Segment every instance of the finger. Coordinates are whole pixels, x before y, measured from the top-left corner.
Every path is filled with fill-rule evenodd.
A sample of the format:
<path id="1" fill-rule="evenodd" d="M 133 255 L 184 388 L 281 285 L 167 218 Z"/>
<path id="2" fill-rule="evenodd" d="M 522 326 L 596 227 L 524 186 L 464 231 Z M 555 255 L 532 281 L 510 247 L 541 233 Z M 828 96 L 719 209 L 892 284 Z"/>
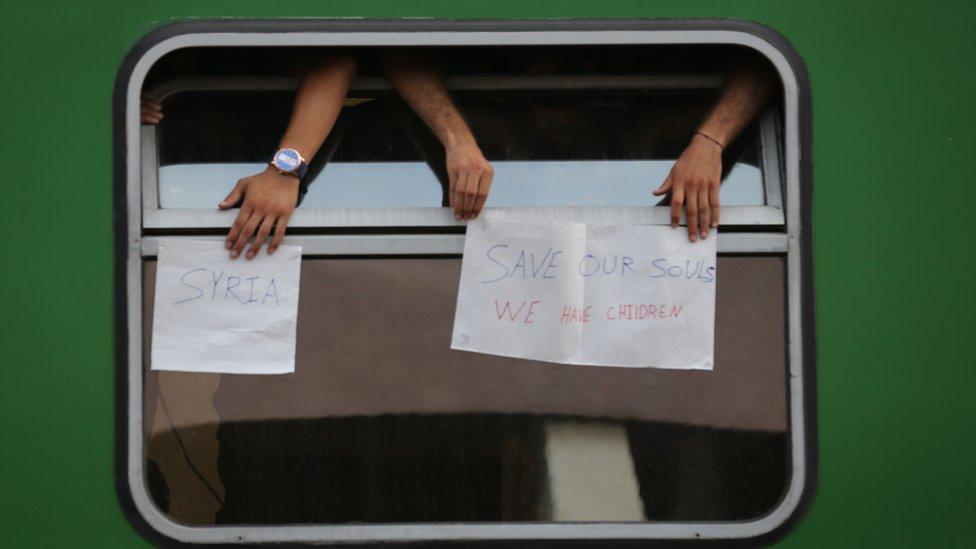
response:
<path id="1" fill-rule="evenodd" d="M 143 115 L 157 115 L 162 116 L 162 111 L 160 105 L 150 100 L 148 101 L 144 101 L 140 106 L 140 113 Z"/>
<path id="2" fill-rule="evenodd" d="M 469 176 L 466 171 L 463 171 L 458 174 L 457 184 L 455 185 L 454 208 L 455 219 L 460 220 L 463 218 L 464 199 L 464 195 Z"/>
<path id="3" fill-rule="evenodd" d="M 255 213 L 250 217 L 238 236 L 231 250 L 231 258 L 237 258 L 247 243 L 254 234 L 260 223 L 265 216 L 262 214 Z"/>
<path id="4" fill-rule="evenodd" d="M 677 228 L 680 222 L 681 211 L 684 203 L 684 187 L 681 185 L 674 188 L 673 195 L 671 202 L 671 222 L 672 228 Z"/>
<path id="5" fill-rule="evenodd" d="M 455 199 L 458 177 L 458 173 L 455 171 L 451 171 L 449 174 L 449 189 L 448 191 L 449 205 L 452 211 L 455 211 L 455 205 L 456 201 Z"/>
<path id="6" fill-rule="evenodd" d="M 711 216 L 708 191 L 703 188 L 699 194 L 698 200 L 699 222 L 699 227 L 701 238 L 705 240 L 708 236 Z"/>
<path id="7" fill-rule="evenodd" d="M 153 110 L 146 107 L 143 107 L 140 112 L 141 123 L 153 124 L 158 123 L 159 120 L 161 120 L 161 114 Z"/>
<path id="8" fill-rule="evenodd" d="M 690 192 L 687 196 L 686 211 L 688 236 L 691 242 L 696 242 L 698 238 L 698 195 L 694 192 Z"/>
<path id="9" fill-rule="evenodd" d="M 651 193 L 656 196 L 660 196 L 665 194 L 670 191 L 672 184 L 672 175 L 670 172 L 669 174 L 662 184 L 655 190 Z"/>
<path id="10" fill-rule="evenodd" d="M 477 174 L 473 174 L 468 177 L 466 188 L 464 194 L 464 203 L 462 217 L 466 220 L 473 218 L 474 206 L 477 199 L 480 181 L 480 176 Z"/>
<path id="11" fill-rule="evenodd" d="M 472 217 L 475 218 L 481 213 L 488 197 L 493 178 L 493 171 L 488 171 L 480 180 L 478 192 L 473 208 Z"/>
<path id="12" fill-rule="evenodd" d="M 718 185 L 713 185 L 710 191 L 711 221 L 711 227 L 714 228 L 718 227 L 719 223 L 720 206 L 719 193 L 719 189 Z"/>
<path id="13" fill-rule="evenodd" d="M 243 230 L 250 217 L 252 212 L 249 210 L 242 208 L 231 227 L 226 238 L 225 245 L 227 249 L 231 248 Z"/>
<path id="14" fill-rule="evenodd" d="M 240 180 L 238 182 L 223 201 L 218 204 L 219 209 L 229 209 L 241 199 L 244 190 L 244 186 Z"/>
<path id="15" fill-rule="evenodd" d="M 278 218 L 275 230 L 275 234 L 273 240 L 268 248 L 268 253 L 273 254 L 281 244 L 285 235 L 287 224 L 291 214 L 287 214 Z"/>
<path id="16" fill-rule="evenodd" d="M 248 259 L 252 259 L 259 253 L 261 248 L 267 241 L 276 218 L 272 215 L 268 215 L 262 222 L 256 236 L 247 252 L 246 257 Z"/>

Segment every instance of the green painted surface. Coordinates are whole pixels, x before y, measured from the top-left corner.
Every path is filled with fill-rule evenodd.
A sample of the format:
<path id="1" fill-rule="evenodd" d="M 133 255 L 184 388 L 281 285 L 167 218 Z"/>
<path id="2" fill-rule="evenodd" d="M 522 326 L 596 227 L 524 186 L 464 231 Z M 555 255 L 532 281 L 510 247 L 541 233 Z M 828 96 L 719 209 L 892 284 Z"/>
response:
<path id="1" fill-rule="evenodd" d="M 787 35 L 809 66 L 814 94 L 816 312 L 818 337 L 821 480 L 815 504 L 800 528 L 783 542 L 786 547 L 875 546 L 965 546 L 966 525 L 976 510 L 972 398 L 976 337 L 972 337 L 976 260 L 969 221 L 976 203 L 973 172 L 976 83 L 976 3 L 953 2 L 935 6 L 921 3 L 723 1 L 486 1 L 201 2 L 181 1 L 139 3 L 5 3 L 0 28 L 0 148 L 4 160 L 0 182 L 0 228 L 5 235 L 0 270 L 0 419 L 4 441 L 0 448 L 0 528 L 6 546 L 137 546 L 143 543 L 122 517 L 113 493 L 112 152 L 112 79 L 127 49 L 148 30 L 172 18 L 231 16 L 323 16 L 481 18 L 594 17 L 732 17 L 762 22 Z M 39 170 L 27 165 L 36 158 L 49 159 Z"/>

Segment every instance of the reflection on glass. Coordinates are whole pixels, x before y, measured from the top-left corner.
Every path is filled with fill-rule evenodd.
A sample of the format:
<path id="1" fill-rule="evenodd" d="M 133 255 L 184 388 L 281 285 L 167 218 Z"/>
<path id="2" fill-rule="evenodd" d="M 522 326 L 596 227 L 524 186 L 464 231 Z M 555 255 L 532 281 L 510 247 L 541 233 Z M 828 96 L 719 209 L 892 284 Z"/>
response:
<path id="1" fill-rule="evenodd" d="M 223 375 L 149 371 L 155 261 L 144 264 L 146 481 L 155 504 L 176 521 L 191 524 L 322 524 L 418 522 L 565 521 L 721 521 L 754 519 L 773 509 L 788 482 L 784 278 L 782 257 L 720 257 L 716 325 L 716 368 L 712 372 L 567 366 L 449 350 L 460 262 L 457 258 L 305 259 L 295 373 L 276 376 Z"/>

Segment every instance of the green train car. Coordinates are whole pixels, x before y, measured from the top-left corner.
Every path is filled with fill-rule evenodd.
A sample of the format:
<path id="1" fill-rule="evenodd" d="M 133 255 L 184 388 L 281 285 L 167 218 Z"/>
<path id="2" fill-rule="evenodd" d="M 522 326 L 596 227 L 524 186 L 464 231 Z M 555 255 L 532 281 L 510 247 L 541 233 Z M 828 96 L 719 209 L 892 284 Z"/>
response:
<path id="1" fill-rule="evenodd" d="M 2 25 L 3 230 L 7 236 L 2 270 L 3 428 L 2 538 L 4 547 L 98 547 L 293 544 L 532 547 L 636 547 L 662 544 L 809 547 L 968 547 L 965 523 L 976 510 L 972 403 L 976 261 L 968 218 L 976 201 L 970 166 L 976 117 L 976 4 L 887 2 L 463 2 L 323 2 L 7 3 Z M 405 59 L 418 59 L 446 88 L 495 174 L 485 207 L 592 224 L 670 225 L 675 195 L 652 196 L 696 138 L 719 146 L 721 221 L 709 236 L 718 248 L 713 369 L 706 371 L 575 366 L 451 350 L 451 339 L 467 221 L 452 216 L 455 171 L 430 117 L 390 76 Z M 159 252 L 166 242 L 223 241 L 241 206 L 216 207 L 240 179 L 267 168 L 310 69 L 324 59 L 351 59 L 347 94 L 328 136 L 309 163 L 283 244 L 302 246 L 295 371 L 287 375 L 240 375 L 153 370 L 153 336 Z M 738 77 L 754 106 L 728 141 L 703 132 Z M 649 316 L 621 305 L 606 318 Z"/>

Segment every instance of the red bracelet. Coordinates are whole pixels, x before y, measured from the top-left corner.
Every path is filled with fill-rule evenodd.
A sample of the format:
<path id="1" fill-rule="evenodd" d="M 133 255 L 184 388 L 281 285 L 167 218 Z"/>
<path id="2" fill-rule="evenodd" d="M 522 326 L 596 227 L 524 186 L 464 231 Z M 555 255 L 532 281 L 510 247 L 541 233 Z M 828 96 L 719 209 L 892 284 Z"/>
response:
<path id="1" fill-rule="evenodd" d="M 702 136 L 711 141 L 717 145 L 724 151 L 725 146 L 721 142 L 714 138 L 699 130 L 695 133 Z"/>

